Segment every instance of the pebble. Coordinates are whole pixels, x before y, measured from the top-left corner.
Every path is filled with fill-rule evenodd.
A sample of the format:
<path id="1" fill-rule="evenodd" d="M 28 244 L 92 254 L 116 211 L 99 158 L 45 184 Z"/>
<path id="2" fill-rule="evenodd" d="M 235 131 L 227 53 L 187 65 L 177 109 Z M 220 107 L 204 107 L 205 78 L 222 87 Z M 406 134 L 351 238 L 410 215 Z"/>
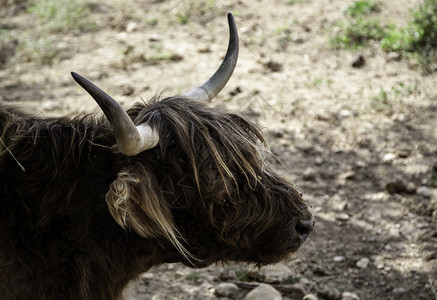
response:
<path id="1" fill-rule="evenodd" d="M 126 27 L 126 32 L 133 32 L 137 30 L 138 28 L 138 24 L 135 22 L 129 22 Z"/>
<path id="2" fill-rule="evenodd" d="M 343 292 L 342 297 L 341 295 L 341 300 L 360 300 L 360 298 L 356 294 L 348 292 Z"/>
<path id="3" fill-rule="evenodd" d="M 348 214 L 344 213 L 340 213 L 335 215 L 336 220 L 343 221 L 347 221 L 351 218 L 350 217 Z"/>
<path id="4" fill-rule="evenodd" d="M 135 88 L 131 85 L 129 84 L 125 84 L 120 87 L 121 89 L 121 94 L 125 96 L 129 96 L 133 94 L 135 92 Z"/>
<path id="5" fill-rule="evenodd" d="M 356 266 L 361 269 L 366 269 L 368 266 L 370 262 L 370 259 L 365 257 L 366 258 L 361 258 L 358 262 L 357 260 Z"/>
<path id="6" fill-rule="evenodd" d="M 143 283 L 146 284 L 154 280 L 155 278 L 153 273 L 151 273 L 145 272 L 147 273 L 143 273 L 140 278 Z"/>
<path id="7" fill-rule="evenodd" d="M 366 61 L 365 62 L 365 58 L 361 55 L 359 55 L 353 62 L 352 64 L 351 64 L 353 68 L 360 68 L 364 66 Z"/>
<path id="8" fill-rule="evenodd" d="M 264 65 L 273 72 L 278 72 L 282 71 L 283 67 L 281 63 L 271 60 Z"/>
<path id="9" fill-rule="evenodd" d="M 313 294 L 307 294 L 309 295 L 305 295 L 302 299 L 303 300 L 318 300 L 317 296 L 316 296 Z"/>
<path id="10" fill-rule="evenodd" d="M 47 111 L 53 111 L 61 108 L 61 105 L 58 103 L 51 101 L 45 101 L 47 102 L 43 102 L 42 106 L 42 110 Z"/>
<path id="11" fill-rule="evenodd" d="M 292 277 L 296 277 L 295 273 L 287 266 L 286 265 L 282 263 L 277 263 L 279 264 L 270 265 L 260 268 L 254 275 L 254 272 L 249 272 L 250 275 L 263 281 L 263 282 L 270 283 L 278 283 L 282 282 L 288 278 Z"/>
<path id="12" fill-rule="evenodd" d="M 267 300 L 265 299 L 274 300 L 282 300 L 282 296 L 275 288 L 270 285 L 266 284 L 260 284 L 260 285 L 248 293 L 244 299 L 247 300 Z"/>
<path id="13" fill-rule="evenodd" d="M 398 149 L 397 152 L 397 156 L 401 158 L 407 158 L 410 154 L 411 150 L 406 148 L 401 148 L 403 149 Z"/>
<path id="14" fill-rule="evenodd" d="M 407 190 L 407 185 L 404 181 L 400 180 L 395 180 L 397 181 L 393 181 L 386 184 L 386 191 L 387 189 L 388 193 L 393 194 L 397 193 L 406 192 Z"/>
<path id="15" fill-rule="evenodd" d="M 398 287 L 400 288 L 394 288 L 392 292 L 394 296 L 395 295 L 399 295 L 402 294 L 406 292 L 406 289 L 402 287 Z"/>
<path id="16" fill-rule="evenodd" d="M 223 297 L 233 297 L 237 294 L 238 290 L 238 286 L 233 283 L 228 283 L 224 282 L 226 283 L 221 283 L 216 286 L 214 291 L 215 295 Z"/>
<path id="17" fill-rule="evenodd" d="M 334 262 L 341 262 L 345 260 L 345 257 L 343 256 L 334 256 L 333 259 Z"/>
<path id="18" fill-rule="evenodd" d="M 324 162 L 323 158 L 320 157 L 316 157 L 315 160 L 315 164 L 318 165 L 322 165 Z"/>
<path id="19" fill-rule="evenodd" d="M 387 55 L 387 61 L 397 61 L 401 60 L 402 56 L 401 53 L 397 52 L 389 52 Z"/>
<path id="20" fill-rule="evenodd" d="M 347 172 L 346 172 L 341 175 L 342 179 L 349 180 L 354 179 L 356 175 L 357 174 L 353 171 L 349 171 Z"/>
<path id="21" fill-rule="evenodd" d="M 319 293 L 321 297 L 322 297 L 327 300 L 335 300 L 340 299 L 341 295 L 341 292 L 337 289 L 333 287 L 324 287 Z"/>
<path id="22" fill-rule="evenodd" d="M 344 110 L 340 110 L 339 115 L 339 117 L 343 119 L 352 116 L 352 112 L 350 110 L 342 109 Z"/>
<path id="23" fill-rule="evenodd" d="M 390 162 L 395 160 L 396 156 L 396 154 L 392 153 L 386 153 L 383 157 L 383 159 L 382 157 L 383 162 Z"/>
<path id="24" fill-rule="evenodd" d="M 406 192 L 412 194 L 414 194 L 416 192 L 417 188 L 415 184 L 411 182 L 409 182 L 408 184 L 407 182 L 406 188 Z"/>
<path id="25" fill-rule="evenodd" d="M 431 192 L 429 188 L 428 190 L 428 188 L 424 186 L 419 186 L 421 187 L 418 187 L 416 191 L 417 193 L 418 194 L 426 198 L 431 198 Z"/>
<path id="26" fill-rule="evenodd" d="M 310 168 L 308 169 L 307 169 L 303 172 L 302 176 L 305 181 L 311 181 L 315 179 L 316 177 L 316 173 L 314 169 Z"/>

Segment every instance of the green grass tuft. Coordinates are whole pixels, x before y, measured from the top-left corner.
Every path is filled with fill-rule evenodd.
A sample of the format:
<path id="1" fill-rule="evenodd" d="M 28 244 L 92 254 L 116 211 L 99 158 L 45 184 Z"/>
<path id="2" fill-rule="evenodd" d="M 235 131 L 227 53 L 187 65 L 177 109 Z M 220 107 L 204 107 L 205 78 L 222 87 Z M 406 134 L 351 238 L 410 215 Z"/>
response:
<path id="1" fill-rule="evenodd" d="M 381 10 L 380 9 L 379 4 L 374 1 L 369 1 L 365 0 L 363 1 L 354 1 L 351 5 L 347 7 L 345 13 L 351 17 L 354 18 L 367 15 L 373 12 L 377 12 Z"/>
<path id="2" fill-rule="evenodd" d="M 364 46 L 371 40 L 378 41 L 385 37 L 385 33 L 384 29 L 377 20 L 370 20 L 363 18 L 356 19 L 352 19 L 348 24 L 341 24 L 337 27 L 337 31 L 335 35 L 331 40 L 331 45 L 337 48 L 341 48 L 354 49 L 360 48 Z"/>
<path id="3" fill-rule="evenodd" d="M 55 46 L 52 41 L 48 36 L 42 36 L 35 38 L 31 37 L 29 33 L 25 33 L 20 36 L 18 45 L 16 53 L 16 57 L 19 57 L 21 61 L 30 62 L 35 62 L 43 64 L 52 64 L 55 60 L 59 52 L 59 51 Z"/>
<path id="4" fill-rule="evenodd" d="M 406 26 L 402 27 L 392 25 L 387 32 L 385 37 L 381 42 L 381 46 L 384 50 L 400 52 L 411 59 L 416 61 L 423 67 L 429 71 L 437 70 L 437 0 L 424 0 L 416 10 L 412 10 L 410 14 L 411 19 Z"/>
<path id="5" fill-rule="evenodd" d="M 78 29 L 82 31 L 91 30 L 95 26 L 85 18 L 90 14 L 90 6 L 87 2 L 80 0 L 35 0 L 29 8 L 28 11 L 37 17 L 42 25 L 52 31 L 57 32 L 65 32 Z"/>

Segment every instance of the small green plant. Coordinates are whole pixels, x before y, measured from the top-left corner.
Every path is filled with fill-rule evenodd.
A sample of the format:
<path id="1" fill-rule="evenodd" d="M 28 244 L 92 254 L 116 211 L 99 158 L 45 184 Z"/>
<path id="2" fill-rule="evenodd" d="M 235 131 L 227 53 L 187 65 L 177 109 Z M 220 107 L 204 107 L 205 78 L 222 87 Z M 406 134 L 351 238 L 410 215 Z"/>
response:
<path id="1" fill-rule="evenodd" d="M 406 84 L 402 82 L 397 84 L 392 87 L 392 92 L 393 92 L 395 96 L 409 96 L 413 94 L 417 94 L 420 93 L 420 90 L 418 86 L 418 81 L 413 82 L 415 83 L 410 84 Z"/>
<path id="2" fill-rule="evenodd" d="M 152 19 L 147 19 L 146 22 L 146 24 L 151 25 L 149 26 L 153 26 L 157 25 L 159 21 L 158 18 L 150 18 Z"/>
<path id="3" fill-rule="evenodd" d="M 155 45 L 148 49 L 134 49 L 133 47 L 129 47 L 123 52 L 124 56 L 124 64 L 129 65 L 133 63 L 141 63 L 147 65 L 155 65 L 163 61 L 179 61 L 183 59 L 183 57 L 176 53 L 167 51 L 163 49 L 162 45 Z"/>
<path id="4" fill-rule="evenodd" d="M 373 40 L 378 41 L 385 37 L 385 33 L 384 29 L 376 19 L 369 19 L 365 17 L 371 13 L 379 11 L 379 5 L 374 1 L 363 0 L 365 1 L 354 1 L 345 11 L 345 13 L 348 17 L 347 22 L 339 23 L 335 28 L 335 34 L 333 38 L 331 38 L 331 45 L 337 48 L 344 48 L 353 49 L 360 48 L 366 45 L 369 40 Z"/>
<path id="5" fill-rule="evenodd" d="M 371 100 L 371 106 L 375 111 L 380 112 L 387 112 L 392 110 L 392 105 L 389 101 L 389 97 L 388 93 L 385 89 L 381 88 L 378 94 L 372 97 Z"/>
<path id="6" fill-rule="evenodd" d="M 385 32 L 383 28 L 377 20 L 370 20 L 363 18 L 356 19 L 352 19 L 348 24 L 340 24 L 337 28 L 335 36 L 331 39 L 331 43 L 334 47 L 339 48 L 343 48 L 354 49 L 359 48 L 364 46 L 371 40 L 378 41 L 385 37 Z"/>
<path id="7" fill-rule="evenodd" d="M 81 0 L 35 0 L 29 8 L 29 12 L 36 16 L 42 25 L 55 32 L 65 32 L 74 29 L 85 30 L 89 30 L 93 28 L 93 24 L 86 19 L 86 17 L 90 12 L 90 5 Z"/>
<path id="8" fill-rule="evenodd" d="M 402 27 L 392 25 L 388 31 L 385 38 L 382 40 L 381 45 L 384 50 L 401 52 L 408 57 L 418 61 L 420 65 L 426 68 L 432 68 L 437 69 L 437 0 L 424 0 L 417 9 L 410 11 L 411 19 L 406 26 Z"/>
<path id="9" fill-rule="evenodd" d="M 278 40 L 279 47 L 283 50 L 285 50 L 292 39 L 291 36 L 292 31 L 291 29 L 294 22 L 293 21 L 289 21 L 285 26 L 281 26 L 276 29 L 277 33 L 279 36 L 277 42 Z"/>
<path id="10" fill-rule="evenodd" d="M 431 181 L 430 183 L 431 187 L 437 188 L 437 171 L 434 171 L 431 175 Z"/>
<path id="11" fill-rule="evenodd" d="M 301 2 L 303 0 L 286 0 L 286 2 L 285 0 L 286 4 L 291 5 Z"/>
<path id="12" fill-rule="evenodd" d="M 392 26 L 387 37 L 383 42 L 382 46 L 391 50 L 396 50 L 394 51 L 402 50 L 412 52 L 417 52 L 421 50 L 428 50 L 437 48 L 437 0 L 424 0 L 417 10 L 411 11 L 412 20 L 404 27 L 398 27 Z"/>
<path id="13" fill-rule="evenodd" d="M 192 281 L 198 283 L 204 279 L 205 279 L 205 276 L 198 272 L 192 272 L 188 274 L 187 273 L 186 278 L 185 276 L 186 280 Z"/>
<path id="14" fill-rule="evenodd" d="M 363 1 L 354 1 L 351 5 L 347 7 L 345 13 L 351 17 L 354 18 L 362 16 L 367 15 L 373 12 L 378 12 L 380 9 L 378 4 L 374 1 L 371 1 L 365 0 Z"/>
<path id="15" fill-rule="evenodd" d="M 55 47 L 51 39 L 46 36 L 34 37 L 27 33 L 24 33 L 19 39 L 18 47 L 17 48 L 16 57 L 23 61 L 28 62 L 35 62 L 45 64 L 52 64 L 56 58 L 58 54 L 59 50 Z"/>
<path id="16" fill-rule="evenodd" d="M 181 24 L 185 24 L 189 23 L 192 19 L 197 17 L 202 16 L 214 10 L 217 6 L 215 0 L 209 0 L 205 1 L 197 0 L 184 0 L 180 1 L 175 9 L 177 22 Z"/>
<path id="17" fill-rule="evenodd" d="M 300 277 L 295 277 L 291 275 L 287 277 L 284 281 L 285 284 L 295 284 L 299 282 L 300 281 Z"/>
<path id="18" fill-rule="evenodd" d="M 236 277 L 241 281 L 250 281 L 251 277 L 247 271 L 239 269 L 240 270 L 236 270 L 235 273 Z"/>

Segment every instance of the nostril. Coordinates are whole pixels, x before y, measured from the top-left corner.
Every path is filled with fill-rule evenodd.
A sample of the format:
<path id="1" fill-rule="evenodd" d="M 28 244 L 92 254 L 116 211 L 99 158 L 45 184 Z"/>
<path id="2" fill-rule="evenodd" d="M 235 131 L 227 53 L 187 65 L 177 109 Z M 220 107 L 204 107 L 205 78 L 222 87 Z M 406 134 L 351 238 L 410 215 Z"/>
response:
<path id="1" fill-rule="evenodd" d="M 303 242 L 304 241 L 305 241 L 308 236 L 313 229 L 314 225 L 314 221 L 312 219 L 310 220 L 300 220 L 295 227 L 295 229 L 300 236 Z"/>

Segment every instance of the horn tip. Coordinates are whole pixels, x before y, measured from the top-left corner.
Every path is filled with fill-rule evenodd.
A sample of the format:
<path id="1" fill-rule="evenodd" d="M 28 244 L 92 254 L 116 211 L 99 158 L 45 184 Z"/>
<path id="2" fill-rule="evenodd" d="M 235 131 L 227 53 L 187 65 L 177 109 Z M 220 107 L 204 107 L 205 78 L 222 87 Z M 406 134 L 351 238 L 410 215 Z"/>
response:
<path id="1" fill-rule="evenodd" d="M 82 81 L 83 81 L 83 77 L 77 73 L 72 71 L 71 74 L 74 80 L 79 83 Z"/>

